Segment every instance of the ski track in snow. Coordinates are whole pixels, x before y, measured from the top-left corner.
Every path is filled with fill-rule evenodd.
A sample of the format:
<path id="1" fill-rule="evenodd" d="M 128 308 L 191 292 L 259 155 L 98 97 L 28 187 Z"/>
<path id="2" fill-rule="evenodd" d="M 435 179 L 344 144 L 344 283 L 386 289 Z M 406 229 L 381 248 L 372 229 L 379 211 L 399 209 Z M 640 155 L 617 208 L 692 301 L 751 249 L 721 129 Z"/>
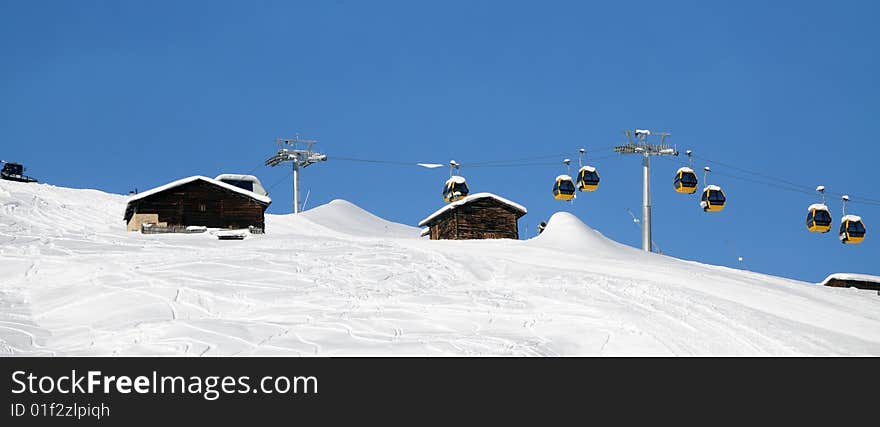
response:
<path id="1" fill-rule="evenodd" d="M 96 191 L 0 181 L 0 355 L 499 355 L 506 356 L 615 355 L 880 355 L 880 302 L 874 292 L 823 287 L 787 279 L 647 254 L 608 240 L 569 214 L 556 214 L 542 235 L 527 241 L 430 241 L 418 238 L 419 229 L 382 220 L 349 203 L 338 200 L 299 215 L 267 215 L 267 234 L 238 241 L 220 241 L 210 235 L 144 235 L 126 232 L 122 218 L 126 197 Z"/>

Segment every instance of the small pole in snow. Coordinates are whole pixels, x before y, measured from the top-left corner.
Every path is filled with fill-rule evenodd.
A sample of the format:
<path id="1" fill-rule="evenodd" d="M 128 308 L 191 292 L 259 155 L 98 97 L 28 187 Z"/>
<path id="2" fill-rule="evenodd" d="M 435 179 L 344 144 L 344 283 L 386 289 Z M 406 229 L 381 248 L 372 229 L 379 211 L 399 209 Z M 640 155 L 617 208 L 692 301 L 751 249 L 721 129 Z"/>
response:
<path id="1" fill-rule="evenodd" d="M 310 193 L 310 189 L 308 192 L 307 190 L 307 194 L 304 201 L 302 205 L 302 210 L 306 210 L 306 207 Z"/>

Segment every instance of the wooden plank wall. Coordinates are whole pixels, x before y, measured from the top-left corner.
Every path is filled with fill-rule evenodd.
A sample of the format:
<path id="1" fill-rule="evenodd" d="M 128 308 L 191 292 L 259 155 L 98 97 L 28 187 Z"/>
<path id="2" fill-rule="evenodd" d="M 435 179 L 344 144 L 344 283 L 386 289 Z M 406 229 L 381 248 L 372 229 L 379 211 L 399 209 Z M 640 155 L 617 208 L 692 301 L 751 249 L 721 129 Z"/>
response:
<path id="1" fill-rule="evenodd" d="M 851 287 L 860 289 L 875 290 L 880 291 L 880 283 L 874 282 L 865 281 L 857 280 L 844 280 L 833 278 L 826 283 L 825 286 L 836 287 Z"/>
<path id="2" fill-rule="evenodd" d="M 431 239 L 486 239 L 503 238 L 518 239 L 518 228 L 517 213 L 511 208 L 493 199 L 486 198 L 477 200 L 455 209 L 443 216 L 439 222 L 431 226 Z"/>
<path id="3" fill-rule="evenodd" d="M 440 222 L 432 226 L 431 227 L 431 240 L 448 239 L 457 239 L 457 230 L 455 218 L 454 216 L 450 215 Z"/>
<path id="4" fill-rule="evenodd" d="M 177 225 L 188 226 L 192 225 L 216 228 L 245 228 L 252 226 L 265 229 L 264 218 L 264 212 L 267 206 L 263 205 L 248 197 L 203 181 L 199 180 L 148 197 L 137 202 L 136 213 L 156 213 L 159 217 L 159 222 L 166 222 L 170 225 Z"/>

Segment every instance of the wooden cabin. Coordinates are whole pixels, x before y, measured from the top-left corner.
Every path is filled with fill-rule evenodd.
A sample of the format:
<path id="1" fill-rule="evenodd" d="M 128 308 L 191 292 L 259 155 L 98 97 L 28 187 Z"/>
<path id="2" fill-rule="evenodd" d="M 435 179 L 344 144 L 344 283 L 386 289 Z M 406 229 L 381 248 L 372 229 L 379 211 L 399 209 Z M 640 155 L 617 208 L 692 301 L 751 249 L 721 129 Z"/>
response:
<path id="1" fill-rule="evenodd" d="M 835 273 L 828 276 L 821 284 L 825 286 L 834 287 L 851 287 L 853 288 L 880 291 L 880 277 L 871 275 L 848 273 Z"/>
<path id="2" fill-rule="evenodd" d="M 140 231 L 143 224 L 150 224 L 160 227 L 178 227 L 201 226 L 213 228 L 240 229 L 251 227 L 265 229 L 265 211 L 271 203 L 271 198 L 224 182 L 202 176 L 192 176 L 134 195 L 129 198 L 124 217 L 130 231 Z"/>
<path id="3" fill-rule="evenodd" d="M 429 235 L 431 240 L 448 239 L 456 240 L 477 239 L 496 239 L 501 238 L 518 239 L 518 219 L 527 213 L 526 208 L 508 200 L 490 193 L 477 193 L 446 205 L 419 223 L 419 227 L 426 227 L 422 235 Z"/>

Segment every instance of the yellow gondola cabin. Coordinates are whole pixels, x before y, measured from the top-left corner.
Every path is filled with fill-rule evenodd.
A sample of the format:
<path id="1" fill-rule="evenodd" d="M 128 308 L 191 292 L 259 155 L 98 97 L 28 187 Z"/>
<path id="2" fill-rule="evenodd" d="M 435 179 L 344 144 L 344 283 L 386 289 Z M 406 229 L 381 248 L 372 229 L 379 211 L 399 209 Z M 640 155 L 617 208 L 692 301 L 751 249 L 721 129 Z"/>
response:
<path id="1" fill-rule="evenodd" d="M 831 229 L 832 223 L 832 217 L 828 208 L 825 204 L 813 204 L 808 207 L 808 211 L 806 219 L 806 225 L 810 233 L 811 232 L 826 233 Z"/>
<path id="2" fill-rule="evenodd" d="M 579 191 L 584 192 L 591 192 L 597 190 L 600 180 L 599 175 L 595 167 L 589 165 L 581 167 L 578 174 L 577 185 Z"/>
<path id="3" fill-rule="evenodd" d="M 683 167 L 678 169 L 674 178 L 674 188 L 676 192 L 684 194 L 692 194 L 697 191 L 698 183 L 697 177 L 693 169 L 687 167 Z"/>
<path id="4" fill-rule="evenodd" d="M 860 243 L 864 240 L 866 232 L 866 228 L 860 217 L 855 215 L 846 215 L 842 217 L 839 232 L 839 238 L 843 244 L 856 244 Z"/>
<path id="5" fill-rule="evenodd" d="M 721 188 L 721 187 L 713 185 L 708 185 L 703 191 L 700 204 L 704 212 L 718 212 L 724 209 L 726 202 L 726 198 L 724 193 Z"/>
<path id="6" fill-rule="evenodd" d="M 569 201 L 575 198 L 576 189 L 572 178 L 568 175 L 559 175 L 556 179 L 553 188 L 553 195 L 556 200 Z"/>
<path id="7" fill-rule="evenodd" d="M 445 183 L 442 194 L 445 202 L 450 203 L 462 199 L 468 195 L 469 191 L 465 178 L 461 176 L 456 175 L 449 178 Z"/>

